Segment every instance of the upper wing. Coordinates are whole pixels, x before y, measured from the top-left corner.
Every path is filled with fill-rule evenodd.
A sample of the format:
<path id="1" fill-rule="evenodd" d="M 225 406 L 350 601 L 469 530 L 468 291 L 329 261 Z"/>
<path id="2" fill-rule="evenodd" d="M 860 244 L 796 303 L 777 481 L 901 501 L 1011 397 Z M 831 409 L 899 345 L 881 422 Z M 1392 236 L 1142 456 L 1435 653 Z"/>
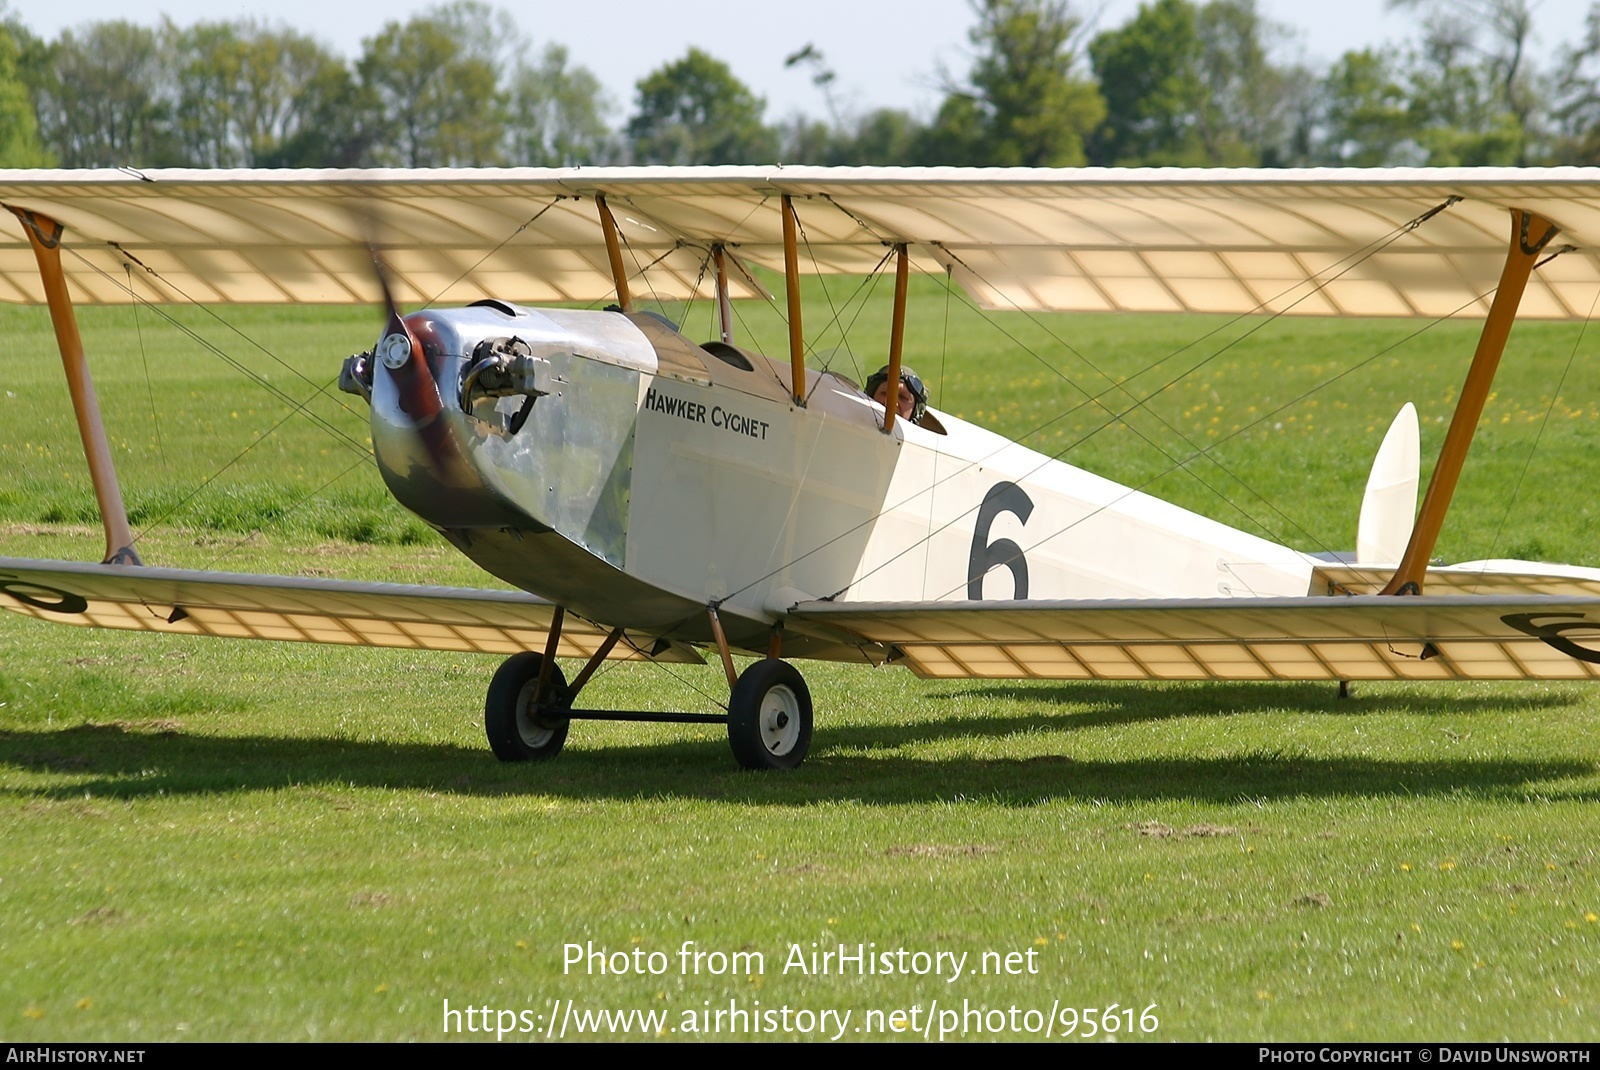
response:
<path id="1" fill-rule="evenodd" d="M 422 171 L 0 171 L 0 203 L 46 214 L 66 226 L 64 263 L 74 301 L 127 303 L 130 267 L 138 299 L 154 301 L 368 303 L 379 297 L 363 241 L 380 243 L 403 302 L 464 301 L 486 296 L 529 302 L 604 299 L 614 289 L 592 196 L 606 193 L 626 243 L 629 271 L 644 274 L 645 288 L 669 300 L 707 292 L 706 251 L 721 242 L 738 260 L 782 270 L 780 193 L 795 198 L 808 248 L 801 270 L 865 274 L 881 263 L 887 243 L 910 242 L 914 270 L 951 273 L 982 304 L 995 308 L 1432 317 L 1485 312 L 1510 239 L 1509 208 L 1533 210 L 1564 228 L 1556 243 L 1578 247 L 1537 271 L 1520 306 L 1523 317 L 1584 319 L 1600 282 L 1600 168 L 1288 170 L 645 167 Z M 0 232 L 0 301 L 39 302 L 43 294 L 29 247 L 16 227 Z M 1452 204 L 1368 258 L 1366 253 L 1430 210 Z M 734 275 L 734 295 L 756 294 L 759 284 Z"/>
<path id="2" fill-rule="evenodd" d="M 507 654 L 544 648 L 555 606 L 527 593 L 222 573 L 187 570 L 0 558 L 0 607 L 53 622 L 114 629 L 337 644 Z M 564 618 L 558 655 L 589 658 L 610 632 L 569 614 Z M 704 660 L 693 649 L 674 642 L 655 654 L 650 637 L 629 637 L 614 647 L 609 657 L 698 663 Z"/>
<path id="3" fill-rule="evenodd" d="M 1600 597 L 1481 596 L 1407 597 L 1359 596 L 1261 599 L 882 603 L 803 603 L 790 612 L 795 619 L 896 648 L 920 677 L 991 677 L 1250 680 L 1487 679 L 1578 679 L 1600 677 Z"/>

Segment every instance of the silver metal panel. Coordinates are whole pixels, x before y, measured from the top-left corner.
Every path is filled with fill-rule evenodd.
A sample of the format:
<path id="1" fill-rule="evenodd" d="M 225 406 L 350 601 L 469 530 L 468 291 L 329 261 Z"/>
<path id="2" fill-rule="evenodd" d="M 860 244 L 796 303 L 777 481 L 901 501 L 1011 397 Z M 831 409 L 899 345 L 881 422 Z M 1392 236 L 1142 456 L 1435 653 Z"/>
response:
<path id="1" fill-rule="evenodd" d="M 539 311 L 517 308 L 511 316 L 491 306 L 418 313 L 407 320 L 427 350 L 429 370 L 439 390 L 438 428 L 421 428 L 402 411 L 393 375 L 379 364 L 372 389 L 373 441 L 386 482 L 400 502 L 432 524 L 447 529 L 518 527 L 554 530 L 613 567 L 624 565 L 632 472 L 633 430 L 640 372 L 654 370 L 654 352 L 635 326 L 617 314 L 566 310 Z M 485 338 L 518 337 L 553 369 L 553 392 L 535 400 L 524 424 L 513 433 L 512 416 L 522 407 L 523 398 L 479 399 L 468 413 L 460 411 L 458 393 L 470 355 Z"/>
<path id="2" fill-rule="evenodd" d="M 557 380 L 555 393 L 537 400 L 525 425 L 515 435 L 479 421 L 474 461 L 485 482 L 522 511 L 618 569 L 624 565 L 633 465 L 634 427 L 640 372 L 570 354 L 554 354 L 551 358 Z"/>

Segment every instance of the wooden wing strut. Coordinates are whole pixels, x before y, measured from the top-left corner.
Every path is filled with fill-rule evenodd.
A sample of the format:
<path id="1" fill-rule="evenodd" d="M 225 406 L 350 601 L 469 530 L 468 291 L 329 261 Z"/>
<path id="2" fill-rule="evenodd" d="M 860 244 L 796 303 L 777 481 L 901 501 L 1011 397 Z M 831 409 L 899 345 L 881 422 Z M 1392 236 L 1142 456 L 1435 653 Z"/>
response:
<path id="1" fill-rule="evenodd" d="M 35 254 L 66 375 L 72 403 L 106 537 L 105 563 L 142 564 L 133 548 L 133 539 L 92 381 L 60 259 L 60 243 L 65 227 L 54 220 L 23 208 L 6 205 L 21 223 Z"/>
<path id="2" fill-rule="evenodd" d="M 1539 255 L 1560 230 L 1553 223 L 1530 212 L 1518 209 L 1512 211 L 1512 230 L 1506 262 L 1442 448 L 1402 561 L 1382 594 L 1420 594 L 1428 563 L 1440 532 L 1528 280 Z"/>

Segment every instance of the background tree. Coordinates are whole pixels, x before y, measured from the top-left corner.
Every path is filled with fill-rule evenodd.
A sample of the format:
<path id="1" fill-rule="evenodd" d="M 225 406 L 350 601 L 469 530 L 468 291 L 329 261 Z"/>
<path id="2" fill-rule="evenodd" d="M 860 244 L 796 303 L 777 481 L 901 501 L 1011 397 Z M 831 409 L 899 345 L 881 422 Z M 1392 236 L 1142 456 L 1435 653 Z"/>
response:
<path id="1" fill-rule="evenodd" d="M 1551 62 L 1542 65 L 1528 47 L 1537 0 L 1388 0 L 1426 15 L 1417 41 L 1344 55 L 1324 74 L 1278 61 L 1284 30 L 1259 15 L 1258 0 L 1145 0 L 1134 16 L 1085 43 L 1069 0 L 972 0 L 972 64 L 960 81 L 951 77 L 931 123 L 895 108 L 857 112 L 823 54 L 810 43 L 787 57 L 820 90 L 825 117 L 793 116 L 778 131 L 763 123 L 764 103 L 720 61 L 694 49 L 639 81 L 636 111 L 621 138 L 606 127 L 607 102 L 594 73 L 574 64 L 559 44 L 532 50 L 507 14 L 473 0 L 458 0 L 381 28 L 353 65 L 296 30 L 244 20 L 144 28 L 125 22 L 93 23 L 44 42 L 0 2 L 0 164 L 86 166 L 422 166 L 606 163 L 756 163 L 774 160 L 829 164 L 1107 165 L 1600 163 L 1600 1 L 1580 34 L 1568 33 Z"/>
<path id="2" fill-rule="evenodd" d="M 346 64 L 311 37 L 292 30 L 267 28 L 254 23 L 245 23 L 241 34 L 245 47 L 241 64 L 242 81 L 236 91 L 235 120 L 242 149 L 252 166 L 258 166 L 288 140 L 300 134 L 313 119 L 313 84 L 331 71 L 344 72 Z"/>
<path id="3" fill-rule="evenodd" d="M 1143 6 L 1125 26 L 1098 34 L 1089 49 L 1107 107 L 1107 118 L 1091 140 L 1092 156 L 1097 163 L 1124 165 L 1280 165 L 1297 156 L 1293 135 L 1306 102 L 1291 89 L 1296 79 L 1271 59 L 1271 48 L 1286 31 L 1258 15 L 1254 0 L 1215 0 L 1200 7 L 1188 0 L 1161 0 Z"/>
<path id="4" fill-rule="evenodd" d="M 838 75 L 815 46 L 809 43 L 785 59 L 785 68 L 805 68 L 811 72 L 811 83 L 820 91 L 827 109 L 828 122 L 797 116 L 780 127 L 780 158 L 783 162 L 836 166 L 894 165 L 916 162 L 926 131 L 923 125 L 907 111 L 888 108 L 875 109 L 862 116 L 852 117 L 838 95 Z"/>
<path id="5" fill-rule="evenodd" d="M 46 150 L 40 137 L 30 78 L 30 63 L 37 67 L 41 66 L 45 50 L 43 44 L 15 19 L 0 23 L 0 167 L 17 168 L 49 166 L 56 162 L 53 155 Z"/>
<path id="6" fill-rule="evenodd" d="M 838 166 L 890 165 L 912 163 L 925 134 L 925 127 L 910 113 L 901 109 L 881 108 L 872 111 L 840 128 L 825 163 Z"/>
<path id="7" fill-rule="evenodd" d="M 376 90 L 358 81 L 349 67 L 331 56 L 301 85 L 292 102 L 292 121 L 286 124 L 286 134 L 273 149 L 258 154 L 259 167 L 348 167 L 371 166 L 387 157 L 388 141 L 392 126 L 383 113 Z"/>
<path id="8" fill-rule="evenodd" d="M 920 161 L 928 131 L 914 116 L 904 110 L 884 108 L 875 110 L 857 119 L 845 119 L 839 126 L 798 116 L 781 126 L 779 159 L 786 163 L 834 166 L 881 166 L 910 164 Z"/>
<path id="9" fill-rule="evenodd" d="M 1429 166 L 1511 165 L 1524 159 L 1526 131 L 1520 119 L 1506 106 L 1501 75 L 1493 61 L 1483 59 L 1473 44 L 1475 29 L 1462 20 L 1438 16 L 1429 20 L 1421 47 L 1411 54 L 1407 82 L 1409 124 Z"/>
<path id="10" fill-rule="evenodd" d="M 1526 52 L 1532 29 L 1532 9 L 1539 1 L 1519 0 L 1387 0 L 1388 7 L 1424 11 L 1436 28 L 1433 33 L 1441 33 L 1460 41 L 1483 61 L 1495 86 L 1493 94 L 1500 104 L 1517 118 L 1519 126 L 1526 127 L 1528 119 L 1538 100 L 1525 61 Z"/>
<path id="11" fill-rule="evenodd" d="M 1314 162 L 1354 166 L 1385 166 L 1418 163 L 1420 148 L 1414 139 L 1406 88 L 1399 79 L 1395 57 L 1389 52 L 1367 50 L 1347 53 L 1336 62 L 1323 82 L 1323 129 Z"/>
<path id="12" fill-rule="evenodd" d="M 1542 162 L 1560 165 L 1600 165 L 1600 2 L 1596 2 L 1587 14 L 1583 35 L 1561 47 L 1549 86 L 1550 108 L 1548 119 L 1548 142 Z"/>
<path id="13" fill-rule="evenodd" d="M 1201 137 L 1209 163 L 1221 165 L 1281 165 L 1287 129 L 1287 76 L 1270 58 L 1271 47 L 1287 30 L 1259 15 L 1255 0 L 1213 0 L 1197 10 L 1197 32 L 1200 46 L 1199 73 L 1205 100 L 1199 111 Z"/>
<path id="14" fill-rule="evenodd" d="M 533 166 L 559 166 L 615 162 L 621 149 L 605 123 L 606 102 L 598 78 L 586 68 L 569 66 L 566 47 L 550 44 L 533 65 L 519 62 L 512 78 L 507 119 L 508 161 Z"/>
<path id="15" fill-rule="evenodd" d="M 1529 0 L 1388 0 L 1389 6 L 1425 12 L 1423 43 L 1412 57 L 1410 85 L 1412 120 L 1431 165 L 1518 164 L 1528 162 L 1534 113 L 1538 103 L 1537 80 L 1526 67 L 1525 56 L 1532 25 Z"/>
<path id="16" fill-rule="evenodd" d="M 48 60 L 35 96 L 42 139 L 64 167 L 163 166 L 182 162 L 182 152 L 170 124 L 173 108 L 171 84 L 166 74 L 172 64 L 171 49 L 158 31 L 123 21 L 92 23 L 80 34 L 65 30 L 48 51 Z"/>
<path id="17" fill-rule="evenodd" d="M 925 163 L 1040 166 L 1078 165 L 1086 162 L 1085 140 L 1105 116 L 1105 104 L 1092 80 L 1080 73 L 1079 34 L 1081 20 L 1071 14 L 1067 0 L 972 0 L 978 23 L 968 34 L 978 53 L 966 84 L 949 92 L 919 152 Z"/>
<path id="18" fill-rule="evenodd" d="M 392 122 L 393 146 L 379 156 L 410 167 L 485 166 L 501 163 L 505 100 L 500 88 L 503 49 L 514 48 L 520 36 L 506 15 L 471 0 L 461 1 L 421 13 L 403 24 L 393 21 L 366 42 L 357 67 L 362 84 L 371 89 L 382 112 Z"/>
<path id="19" fill-rule="evenodd" d="M 198 23 L 186 29 L 168 28 L 176 56 L 176 131 L 188 162 L 195 167 L 258 166 L 276 154 L 283 143 L 298 134 L 309 117 L 307 88 L 328 66 L 343 64 L 310 37 L 291 30 L 270 28 L 253 20 L 227 23 Z"/>
<path id="20" fill-rule="evenodd" d="M 842 128 L 845 124 L 836 94 L 837 73 L 827 62 L 823 53 L 809 41 L 805 46 L 785 58 L 784 65 L 786 69 L 804 67 L 810 70 L 812 83 L 822 95 L 833 127 Z"/>
<path id="21" fill-rule="evenodd" d="M 197 167 L 234 167 L 246 163 L 236 122 L 239 87 L 243 80 L 246 45 L 240 40 L 233 23 L 200 23 L 181 30 L 169 21 L 164 28 L 175 53 L 176 88 L 175 129 L 186 162 Z"/>
<path id="22" fill-rule="evenodd" d="M 1204 105 L 1199 65 L 1200 45 L 1194 5 L 1187 0 L 1161 0 L 1143 6 L 1124 26 L 1099 33 L 1089 45 L 1089 53 L 1107 111 L 1106 120 L 1097 128 L 1090 142 L 1090 162 L 1104 166 L 1195 165 L 1206 162 L 1198 116 Z"/>
<path id="23" fill-rule="evenodd" d="M 638 83 L 636 111 L 627 128 L 637 163 L 675 164 L 724 164 L 773 162 L 777 152 L 777 133 L 762 123 L 765 103 L 734 76 L 727 65 L 694 47 L 683 58 L 657 69 Z"/>

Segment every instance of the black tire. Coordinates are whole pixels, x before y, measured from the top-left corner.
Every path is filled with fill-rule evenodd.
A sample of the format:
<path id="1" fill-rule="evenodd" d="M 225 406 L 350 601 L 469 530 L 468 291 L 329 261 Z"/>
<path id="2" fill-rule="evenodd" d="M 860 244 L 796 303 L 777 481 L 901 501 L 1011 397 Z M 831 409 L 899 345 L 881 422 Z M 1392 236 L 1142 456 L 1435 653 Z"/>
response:
<path id="1" fill-rule="evenodd" d="M 752 663 L 739 677 L 730 695 L 728 729 L 730 746 L 738 763 L 744 768 L 757 770 L 794 769 L 802 763 L 809 749 L 813 728 L 812 703 L 808 688 L 800 672 L 788 663 L 773 658 Z"/>
<path id="2" fill-rule="evenodd" d="M 488 688 L 485 707 L 485 730 L 492 751 L 503 763 L 550 759 L 560 752 L 567 737 L 570 721 L 565 714 L 570 702 L 564 677 L 558 665 L 552 665 L 547 694 L 537 709 L 530 706 L 537 688 L 543 657 L 539 652 L 524 652 L 510 657 L 497 670 Z"/>

